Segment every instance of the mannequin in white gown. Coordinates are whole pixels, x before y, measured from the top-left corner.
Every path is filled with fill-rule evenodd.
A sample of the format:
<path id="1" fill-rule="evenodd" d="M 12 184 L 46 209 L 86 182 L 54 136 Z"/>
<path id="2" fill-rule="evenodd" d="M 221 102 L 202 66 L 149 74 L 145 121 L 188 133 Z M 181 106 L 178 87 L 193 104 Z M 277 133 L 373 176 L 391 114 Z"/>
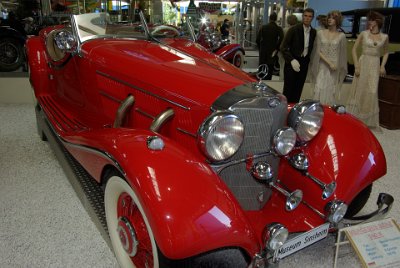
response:
<path id="1" fill-rule="evenodd" d="M 379 77 L 386 75 L 385 65 L 388 57 L 388 36 L 380 32 L 383 22 L 383 16 L 376 12 L 371 12 L 368 17 L 368 30 L 361 32 L 357 39 L 353 48 L 352 54 L 355 65 L 355 74 L 352 85 L 347 106 L 347 111 L 353 114 L 371 128 L 379 128 L 379 115 L 378 92 Z M 362 53 L 359 59 L 357 57 L 357 47 L 361 44 L 362 46 Z M 380 62 L 381 55 L 383 55 L 382 61 Z"/>
<path id="2" fill-rule="evenodd" d="M 340 92 L 343 81 L 347 73 L 347 58 L 346 39 L 345 34 L 336 30 L 341 26 L 342 16 L 339 11 L 330 11 L 327 17 L 328 28 L 326 29 L 319 30 L 316 38 L 315 49 L 312 56 L 311 79 L 312 86 L 314 89 L 313 99 L 319 100 L 322 104 L 331 105 L 337 104 L 340 98 Z"/>

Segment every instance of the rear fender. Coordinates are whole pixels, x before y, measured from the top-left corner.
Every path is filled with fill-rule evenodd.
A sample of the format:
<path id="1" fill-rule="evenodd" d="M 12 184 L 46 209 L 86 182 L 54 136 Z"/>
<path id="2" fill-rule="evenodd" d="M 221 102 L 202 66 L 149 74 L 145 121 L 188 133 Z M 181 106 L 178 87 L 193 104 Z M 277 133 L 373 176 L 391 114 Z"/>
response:
<path id="1" fill-rule="evenodd" d="M 233 57 L 237 51 L 241 51 L 245 56 L 245 52 L 242 47 L 238 44 L 230 44 L 225 46 L 224 46 L 215 52 L 215 54 L 225 59 L 225 60 L 230 61 L 234 58 Z"/>
<path id="2" fill-rule="evenodd" d="M 338 114 L 329 108 L 325 108 L 325 115 L 323 125 L 319 133 L 307 146 L 302 149 L 307 156 L 310 164 L 309 173 L 325 183 L 336 181 L 337 185 L 335 193 L 328 201 L 332 199 L 339 199 L 349 204 L 357 194 L 367 186 L 386 174 L 386 160 L 381 146 L 376 138 L 373 134 L 365 125 L 349 114 Z M 279 174 L 283 176 L 284 182 L 292 188 L 296 187 L 302 189 L 304 193 L 304 199 L 317 207 L 321 210 L 326 202 L 321 202 L 321 188 L 290 166 L 287 161 L 281 161 L 281 165 Z M 303 188 L 298 186 L 303 184 Z"/>
<path id="3" fill-rule="evenodd" d="M 139 198 L 150 224 L 159 247 L 165 256 L 171 259 L 183 259 L 207 251 L 223 247 L 241 247 L 252 255 L 259 250 L 258 242 L 240 206 L 230 192 L 210 167 L 190 152 L 172 140 L 162 137 L 166 147 L 162 150 L 156 151 L 150 150 L 147 146 L 147 137 L 157 135 L 151 131 L 124 129 L 107 129 L 77 138 L 72 142 L 81 144 L 107 152 L 117 161 L 127 180 Z"/>

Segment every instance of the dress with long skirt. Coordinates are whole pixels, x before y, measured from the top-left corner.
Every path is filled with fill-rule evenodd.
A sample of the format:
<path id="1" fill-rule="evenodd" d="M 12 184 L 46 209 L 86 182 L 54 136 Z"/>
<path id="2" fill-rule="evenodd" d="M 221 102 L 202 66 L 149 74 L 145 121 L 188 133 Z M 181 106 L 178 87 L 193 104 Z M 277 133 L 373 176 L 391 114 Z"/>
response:
<path id="1" fill-rule="evenodd" d="M 333 37 L 329 37 L 329 30 L 319 30 L 317 34 L 315 45 L 312 55 L 311 62 L 311 81 L 314 92 L 313 99 L 318 100 L 323 104 L 328 105 L 334 105 L 340 103 L 340 93 L 342 84 L 347 73 L 347 60 L 346 37 L 342 32 Z M 336 70 L 332 71 L 326 62 L 321 59 L 320 54 L 321 52 L 330 62 L 336 66 Z"/>
<path id="2" fill-rule="evenodd" d="M 379 115 L 378 92 L 378 88 L 380 73 L 380 57 L 383 53 L 385 44 L 386 46 L 388 37 L 386 34 L 380 33 L 380 41 L 375 41 L 370 38 L 369 31 L 362 31 L 362 53 L 359 60 L 360 75 L 354 77 L 349 96 L 347 107 L 347 111 L 355 116 L 366 124 L 369 128 L 379 128 Z"/>

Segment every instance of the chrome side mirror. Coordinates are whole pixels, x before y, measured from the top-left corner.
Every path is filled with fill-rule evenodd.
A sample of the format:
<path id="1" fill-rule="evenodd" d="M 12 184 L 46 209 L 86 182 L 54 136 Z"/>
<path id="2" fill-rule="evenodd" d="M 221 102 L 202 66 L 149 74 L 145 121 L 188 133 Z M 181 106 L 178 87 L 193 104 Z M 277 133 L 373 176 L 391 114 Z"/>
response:
<path id="1" fill-rule="evenodd" d="M 75 52 L 77 47 L 77 42 L 74 36 L 70 31 L 66 30 L 60 30 L 55 34 L 54 39 L 56 44 L 59 49 L 66 52 L 71 53 Z"/>

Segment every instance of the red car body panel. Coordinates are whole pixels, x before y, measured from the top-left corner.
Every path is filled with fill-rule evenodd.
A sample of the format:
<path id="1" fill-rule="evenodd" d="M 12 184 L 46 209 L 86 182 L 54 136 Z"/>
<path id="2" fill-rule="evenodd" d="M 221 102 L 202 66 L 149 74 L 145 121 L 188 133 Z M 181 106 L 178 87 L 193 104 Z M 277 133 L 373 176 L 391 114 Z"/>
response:
<path id="1" fill-rule="evenodd" d="M 79 56 L 68 55 L 61 62 L 53 63 L 46 51 L 45 39 L 50 30 L 42 32 L 40 36 L 30 38 L 26 44 L 30 68 L 30 78 L 38 101 L 55 131 L 60 137 L 67 149 L 97 181 L 101 183 L 103 171 L 110 165 L 121 171 L 142 203 L 159 247 L 165 256 L 174 259 L 181 259 L 223 247 L 238 247 L 243 249 L 252 257 L 263 248 L 262 233 L 266 225 L 272 222 L 281 222 L 292 232 L 306 231 L 318 226 L 326 221 L 304 204 L 291 212 L 285 210 L 285 197 L 274 191 L 268 203 L 260 210 L 244 211 L 228 188 L 208 164 L 204 155 L 198 150 L 196 137 L 199 126 L 211 112 L 210 108 L 215 100 L 228 90 L 245 83 L 255 82 L 248 75 L 192 42 L 185 40 L 166 40 L 163 45 L 148 41 L 108 40 L 91 40 L 82 44 Z M 301 148 L 312 163 L 310 173 L 327 183 L 335 180 L 338 186 L 334 195 L 327 200 L 321 201 L 321 189 L 293 168 L 284 159 L 280 161 L 279 178 L 291 191 L 301 187 L 306 202 L 323 213 L 326 202 L 337 198 L 348 203 L 365 187 L 386 173 L 386 163 L 382 149 L 373 134 L 364 126 L 350 115 L 336 113 L 325 107 L 324 123 L 320 133 L 305 147 Z M 129 95 L 135 95 L 134 112 L 129 114 L 124 123 L 124 128 L 112 128 L 118 106 Z M 171 106 L 175 111 L 174 119 L 168 122 L 157 135 L 148 130 L 153 117 Z M 146 145 L 146 137 L 155 135 L 162 137 L 166 147 L 161 151 L 150 151 Z"/>

